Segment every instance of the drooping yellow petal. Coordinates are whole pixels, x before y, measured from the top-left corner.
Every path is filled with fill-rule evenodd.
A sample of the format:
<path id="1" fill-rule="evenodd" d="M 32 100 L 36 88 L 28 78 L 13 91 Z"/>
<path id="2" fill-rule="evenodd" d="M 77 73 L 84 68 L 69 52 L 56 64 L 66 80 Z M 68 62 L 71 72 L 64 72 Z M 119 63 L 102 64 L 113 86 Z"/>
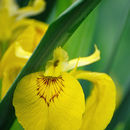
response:
<path id="1" fill-rule="evenodd" d="M 20 71 L 24 65 L 23 63 L 15 63 L 17 64 L 13 63 L 11 64 L 4 70 L 2 82 L 2 88 L 1 97 L 3 98 L 10 87 L 17 76 Z"/>
<path id="2" fill-rule="evenodd" d="M 70 60 L 69 63 L 69 64 L 65 71 L 67 71 L 73 69 L 76 65 L 77 64 L 77 67 L 84 66 L 95 62 L 99 60 L 100 58 L 100 52 L 96 46 L 95 47 L 95 52 L 91 55 L 87 57 L 83 57 L 79 58 L 81 57 L 74 59 Z M 77 60 L 78 61 L 78 65 L 77 62 Z"/>
<path id="3" fill-rule="evenodd" d="M 107 74 L 101 73 L 92 72 L 84 71 L 78 71 L 72 74 L 78 79 L 82 79 L 91 81 L 94 85 L 94 87 L 91 94 L 88 98 L 86 102 L 86 108 L 85 113 L 83 118 L 82 127 L 79 129 L 82 130 L 104 130 L 110 121 L 113 115 L 115 107 L 116 93 L 115 86 L 113 81 Z"/>
<path id="4" fill-rule="evenodd" d="M 16 19 L 20 19 L 24 17 L 35 15 L 41 12 L 45 9 L 45 4 L 46 4 L 44 0 L 34 0 L 30 2 L 32 3 L 31 4 L 25 7 L 21 8 L 18 10 L 17 9 L 16 15 L 18 15 L 18 18 Z"/>
<path id="5" fill-rule="evenodd" d="M 81 124 L 82 118 L 82 114 L 84 113 L 85 105 L 85 101 L 83 92 L 81 87 L 78 81 L 69 74 L 65 73 L 61 73 L 63 74 L 58 77 L 52 77 L 48 76 L 48 77 L 43 75 L 43 72 L 36 72 L 38 73 L 33 73 L 24 77 L 19 83 L 15 90 L 13 99 L 13 103 L 18 120 L 26 130 L 75 130 L 79 130 Z"/>

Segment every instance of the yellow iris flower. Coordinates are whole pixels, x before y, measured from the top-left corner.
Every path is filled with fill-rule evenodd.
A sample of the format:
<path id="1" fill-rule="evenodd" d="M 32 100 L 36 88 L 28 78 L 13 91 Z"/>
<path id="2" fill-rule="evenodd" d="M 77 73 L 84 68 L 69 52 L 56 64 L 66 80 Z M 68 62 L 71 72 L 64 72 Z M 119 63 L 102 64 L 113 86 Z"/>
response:
<path id="1" fill-rule="evenodd" d="M 38 43 L 39 43 L 41 38 L 42 38 L 46 31 L 48 27 L 45 23 L 39 22 L 35 20 L 32 20 L 32 24 L 25 29 L 22 34 L 18 36 L 16 40 L 12 43 L 3 56 L 1 60 L 0 67 L 0 78 L 2 78 L 2 94 L 1 92 L 2 99 L 6 93 L 11 85 L 15 79 L 17 75 L 23 67 L 31 55 L 33 51 L 36 47 Z"/>
<path id="2" fill-rule="evenodd" d="M 18 84 L 15 90 L 13 99 L 13 103 L 18 121 L 19 121 L 25 130 L 102 130 L 106 128 L 111 119 L 114 112 L 115 106 L 115 102 L 116 92 L 114 83 L 110 76 L 104 73 L 93 72 L 81 70 L 77 71 L 77 67 L 84 66 L 92 63 L 100 59 L 100 51 L 95 46 L 95 52 L 91 56 L 78 58 L 68 61 L 68 53 L 60 47 L 54 51 L 52 60 L 48 61 L 44 72 L 40 72 L 32 73 L 22 78 L 22 79 Z M 88 80 L 94 84 L 93 89 L 90 96 L 88 98 L 85 104 L 85 99 L 83 91 L 78 79 Z"/>
<path id="3" fill-rule="evenodd" d="M 23 29 L 27 26 L 31 24 L 32 24 L 32 20 L 26 19 L 25 18 L 25 17 L 34 15 L 39 13 L 45 9 L 45 1 L 43 0 L 34 0 L 30 2 L 28 6 L 21 8 L 20 9 L 15 1 L 16 0 L 0 0 L 0 43 L 2 43 L 6 42 L 10 40 L 14 40 L 18 34 L 20 34 L 22 30 Z"/>

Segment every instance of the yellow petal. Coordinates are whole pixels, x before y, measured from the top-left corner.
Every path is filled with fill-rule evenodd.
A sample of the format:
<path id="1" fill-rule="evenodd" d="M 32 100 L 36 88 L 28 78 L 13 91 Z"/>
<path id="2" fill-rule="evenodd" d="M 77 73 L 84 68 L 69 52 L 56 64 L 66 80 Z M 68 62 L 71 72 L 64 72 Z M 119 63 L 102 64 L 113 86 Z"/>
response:
<path id="1" fill-rule="evenodd" d="M 38 44 L 41 39 L 45 33 L 48 27 L 48 25 L 42 22 L 32 19 L 21 19 L 23 20 L 19 20 L 14 23 L 11 27 L 12 32 L 13 34 L 11 38 L 11 42 L 12 41 L 16 40 L 17 37 L 21 35 L 26 28 L 30 27 L 30 26 L 34 28 L 35 31 L 37 36 L 36 36 L 31 39 L 34 39 L 34 45 L 35 44 L 37 43 Z M 27 34 L 25 34 L 25 31 L 24 33 L 25 35 L 31 35 L 32 33 L 32 37 L 34 33 L 32 32 L 31 32 Z M 39 41 L 35 40 L 36 39 L 40 39 Z M 32 31 L 34 30 L 29 30 Z"/>
<path id="2" fill-rule="evenodd" d="M 23 26 L 24 27 L 25 27 L 27 28 L 23 30 L 21 34 L 19 34 L 18 38 L 15 40 L 19 42 L 24 50 L 31 52 L 33 52 L 33 51 L 36 47 L 45 33 L 47 29 L 48 25 L 44 23 L 36 21 L 37 20 L 31 20 L 23 19 L 25 20 L 21 20 L 21 22 L 19 22 L 14 26 L 16 27 L 12 30 L 16 31 L 14 29 L 17 28 L 17 29 Z"/>
<path id="3" fill-rule="evenodd" d="M 75 68 L 76 64 L 77 64 L 77 67 L 79 67 L 83 66 L 88 65 L 97 61 L 100 59 L 100 52 L 96 46 L 95 47 L 95 52 L 91 55 L 87 57 L 83 57 L 79 58 L 81 57 L 74 59 L 70 60 L 69 63 L 69 64 L 65 71 L 71 70 L 71 69 Z M 76 63 L 78 62 L 78 64 Z"/>
<path id="4" fill-rule="evenodd" d="M 21 32 L 21 36 L 20 34 L 16 40 L 16 42 L 19 42 L 21 46 L 24 50 L 29 52 L 33 52 L 33 50 L 34 50 L 36 46 L 34 46 L 34 41 L 36 34 L 35 28 L 32 26 L 30 26 L 26 28 L 23 32 L 22 34 Z"/>
<path id="5" fill-rule="evenodd" d="M 16 57 L 23 58 L 23 59 L 27 59 L 28 60 L 32 54 L 31 52 L 26 51 L 22 48 L 18 42 L 16 42 L 16 48 L 15 53 Z"/>
<path id="6" fill-rule="evenodd" d="M 23 63 L 24 65 L 27 61 L 27 59 L 18 57 L 16 55 L 16 44 L 14 43 L 15 44 L 11 44 L 11 45 L 6 52 L 2 58 L 0 65 L 0 76 L 1 78 L 5 69 L 6 68 L 12 64 L 19 63 Z"/>
<path id="7" fill-rule="evenodd" d="M 42 22 L 32 19 L 28 19 L 24 18 L 25 19 L 22 19 L 18 21 L 15 21 L 17 22 L 13 25 L 12 29 L 13 27 L 13 30 L 20 28 L 19 29 L 22 27 L 26 27 L 31 25 L 35 27 L 40 29 L 41 30 L 46 31 L 48 26 L 46 23 Z"/>
<path id="8" fill-rule="evenodd" d="M 3 74 L 2 85 L 2 94 L 1 92 L 2 99 L 4 97 L 10 87 L 17 76 L 18 74 L 21 70 L 24 65 L 23 63 L 19 63 L 13 64 L 14 63 L 10 64 L 9 65 L 7 68 L 6 67 Z"/>
<path id="9" fill-rule="evenodd" d="M 16 19 L 22 19 L 24 17 L 35 15 L 41 12 L 45 9 L 45 6 L 46 4 L 44 0 L 33 0 L 33 2 L 31 2 L 31 5 L 29 5 L 23 8 L 20 8 L 16 13 L 17 16 L 18 14 L 18 18 Z"/>
<path id="10" fill-rule="evenodd" d="M 113 81 L 107 74 L 101 73 L 92 72 L 82 71 L 78 71 L 73 75 L 78 79 L 82 79 L 91 81 L 94 85 L 94 87 L 90 96 L 89 97 L 86 102 L 86 107 L 85 114 L 84 114 L 82 126 L 80 130 L 104 130 L 110 121 L 113 115 L 115 107 L 116 93 L 115 86 Z"/>
<path id="11" fill-rule="evenodd" d="M 15 90 L 13 100 L 13 104 L 15 108 L 16 115 L 18 120 L 22 125 L 25 129 L 30 130 L 79 130 L 79 128 L 81 124 L 82 118 L 82 114 L 84 113 L 85 107 L 85 101 L 83 92 L 81 87 L 78 81 L 69 74 L 65 73 L 62 73 L 62 75 L 58 77 L 47 77 L 43 75 L 43 72 L 39 72 L 37 73 L 33 73 L 24 77 L 19 83 Z"/>
<path id="12" fill-rule="evenodd" d="M 0 11 L 0 41 L 4 42 L 9 40 L 11 36 L 12 31 L 11 27 L 12 27 L 14 22 L 14 18 L 11 18 L 7 9 L 3 9 L 1 10 Z"/>
<path id="13" fill-rule="evenodd" d="M 47 25 L 43 23 L 43 24 L 40 22 L 34 21 L 36 20 L 32 20 L 30 21 L 32 24 L 25 29 L 18 37 L 15 41 L 15 42 L 11 44 L 11 45 L 7 50 L 3 57 L 2 58 L 0 66 L 0 77 L 2 76 L 4 69 L 7 66 L 12 63 L 17 63 L 22 62 L 26 63 L 27 60 L 36 47 L 42 37 L 47 29 Z M 28 19 L 26 22 L 29 22 Z"/>

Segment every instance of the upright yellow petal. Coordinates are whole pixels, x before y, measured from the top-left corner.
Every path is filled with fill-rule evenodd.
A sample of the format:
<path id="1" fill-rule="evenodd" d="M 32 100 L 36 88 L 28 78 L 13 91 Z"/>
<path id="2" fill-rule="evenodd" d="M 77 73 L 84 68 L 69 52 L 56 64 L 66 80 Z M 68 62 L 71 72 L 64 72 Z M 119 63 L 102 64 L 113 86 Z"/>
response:
<path id="1" fill-rule="evenodd" d="M 44 72 L 39 72 L 37 73 L 33 73 L 24 77 L 19 83 L 15 90 L 13 99 L 13 103 L 18 120 L 26 130 L 79 130 L 82 120 L 82 114 L 84 113 L 85 107 L 85 101 L 83 92 L 81 87 L 78 81 L 69 74 L 65 73 L 61 73 L 63 74 L 58 77 L 43 76 Z"/>
<path id="2" fill-rule="evenodd" d="M 81 57 L 74 59 L 70 60 L 68 64 L 69 64 L 65 71 L 71 70 L 71 69 L 75 68 L 76 64 L 77 64 L 77 67 L 79 67 L 83 66 L 88 65 L 97 61 L 100 59 L 100 52 L 96 46 L 95 47 L 95 52 L 91 55 L 87 57 L 83 57 L 79 58 Z M 78 64 L 76 63 L 78 62 Z"/>
<path id="3" fill-rule="evenodd" d="M 88 98 L 86 102 L 86 108 L 85 113 L 83 118 L 82 127 L 79 129 L 82 130 L 104 130 L 110 121 L 113 115 L 115 108 L 116 93 L 115 86 L 113 81 L 107 74 L 101 73 L 92 72 L 84 71 L 78 71 L 74 73 L 76 74 L 72 74 L 78 79 L 82 79 L 91 81 L 94 85 L 94 87 L 91 94 Z"/>
<path id="4" fill-rule="evenodd" d="M 47 62 L 45 73 L 46 76 L 59 76 L 61 72 L 65 71 L 64 70 L 68 65 L 68 55 L 66 51 L 60 47 L 59 47 L 55 49 L 53 55 L 53 59 Z"/>

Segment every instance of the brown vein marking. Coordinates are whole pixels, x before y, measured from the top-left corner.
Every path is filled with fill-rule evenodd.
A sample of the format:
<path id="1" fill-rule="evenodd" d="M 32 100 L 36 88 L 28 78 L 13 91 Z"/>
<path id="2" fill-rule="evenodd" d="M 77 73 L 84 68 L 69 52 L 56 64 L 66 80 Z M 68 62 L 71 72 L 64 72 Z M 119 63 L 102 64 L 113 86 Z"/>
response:
<path id="1" fill-rule="evenodd" d="M 39 77 L 37 79 L 37 86 L 38 86 L 36 90 L 37 90 L 37 94 L 40 98 L 44 99 L 44 100 L 48 107 L 49 107 L 49 106 L 52 101 L 54 102 L 54 99 L 60 97 L 58 96 L 62 93 L 60 92 L 63 92 L 64 86 L 63 82 L 64 82 L 63 78 L 61 76 L 57 77 L 53 77 L 49 76 L 39 75 Z"/>

